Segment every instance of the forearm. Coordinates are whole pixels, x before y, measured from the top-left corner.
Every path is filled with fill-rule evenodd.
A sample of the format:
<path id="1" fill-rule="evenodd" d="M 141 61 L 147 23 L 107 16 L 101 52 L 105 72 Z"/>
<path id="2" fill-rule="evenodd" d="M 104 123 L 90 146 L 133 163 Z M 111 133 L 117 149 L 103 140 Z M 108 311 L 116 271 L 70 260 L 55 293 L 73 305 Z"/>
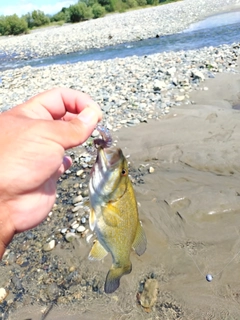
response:
<path id="1" fill-rule="evenodd" d="M 0 201 L 0 259 L 1 259 L 4 253 L 7 246 L 13 238 L 15 232 L 11 221 L 9 215 L 8 209 L 3 205 L 2 205 Z"/>

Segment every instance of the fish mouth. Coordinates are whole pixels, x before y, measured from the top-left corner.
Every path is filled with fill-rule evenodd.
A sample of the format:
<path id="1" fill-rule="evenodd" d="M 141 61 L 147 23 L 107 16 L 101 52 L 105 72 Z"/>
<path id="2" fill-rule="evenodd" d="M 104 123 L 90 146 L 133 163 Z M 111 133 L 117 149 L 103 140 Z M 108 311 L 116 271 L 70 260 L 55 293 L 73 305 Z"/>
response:
<path id="1" fill-rule="evenodd" d="M 101 157 L 107 167 L 113 167 L 117 166 L 119 162 L 122 158 L 123 155 L 121 149 L 119 148 L 114 147 L 111 147 L 107 148 L 101 148 L 99 152 L 99 157 Z"/>

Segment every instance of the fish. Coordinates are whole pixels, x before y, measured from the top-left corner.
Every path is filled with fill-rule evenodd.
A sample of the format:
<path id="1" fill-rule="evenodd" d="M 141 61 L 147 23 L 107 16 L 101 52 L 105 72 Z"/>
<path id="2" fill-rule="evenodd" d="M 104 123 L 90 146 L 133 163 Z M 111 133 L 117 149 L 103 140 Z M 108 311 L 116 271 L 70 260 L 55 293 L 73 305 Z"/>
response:
<path id="1" fill-rule="evenodd" d="M 112 257 L 112 265 L 107 274 L 104 286 L 105 293 L 112 293 L 117 290 L 120 284 L 120 280 L 123 275 L 129 274 L 132 270 L 132 264 L 130 258 L 132 248 L 139 257 L 145 252 L 147 244 L 147 239 L 142 224 L 139 219 L 138 207 L 133 187 L 128 172 L 128 163 L 121 149 L 112 145 L 112 139 L 108 130 L 103 127 L 97 127 L 103 139 L 95 139 L 94 142 L 97 148 L 97 157 L 92 169 L 89 184 L 89 196 L 90 210 L 89 225 L 91 230 L 95 232 L 97 240 L 94 242 L 89 255 L 89 260 L 102 260 L 109 252 Z"/>

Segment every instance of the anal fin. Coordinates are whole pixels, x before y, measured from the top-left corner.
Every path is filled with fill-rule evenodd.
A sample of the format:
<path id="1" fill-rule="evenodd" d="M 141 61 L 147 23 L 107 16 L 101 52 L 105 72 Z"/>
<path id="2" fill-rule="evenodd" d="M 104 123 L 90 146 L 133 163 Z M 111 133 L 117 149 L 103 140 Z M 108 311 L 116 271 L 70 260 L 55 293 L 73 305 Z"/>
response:
<path id="1" fill-rule="evenodd" d="M 96 240 L 93 245 L 91 250 L 89 254 L 89 259 L 92 260 L 102 260 L 108 253 L 105 249 L 99 242 L 100 241 Z"/>

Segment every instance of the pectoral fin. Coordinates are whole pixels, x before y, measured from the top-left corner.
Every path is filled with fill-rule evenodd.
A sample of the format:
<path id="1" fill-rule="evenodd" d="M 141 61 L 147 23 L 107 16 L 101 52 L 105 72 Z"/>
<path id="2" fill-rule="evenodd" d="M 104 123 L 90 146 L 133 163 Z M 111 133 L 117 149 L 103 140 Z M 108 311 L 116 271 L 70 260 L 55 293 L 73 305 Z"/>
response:
<path id="1" fill-rule="evenodd" d="M 108 253 L 105 249 L 99 242 L 100 241 L 96 240 L 93 245 L 91 250 L 89 254 L 89 259 L 92 260 L 102 260 Z"/>
<path id="2" fill-rule="evenodd" d="M 135 251 L 139 256 L 143 254 L 144 253 L 146 249 L 147 241 L 145 233 L 141 224 L 139 220 L 138 225 L 136 235 L 132 246 Z"/>
<path id="3" fill-rule="evenodd" d="M 101 208 L 103 208 L 102 212 L 104 221 L 108 226 L 113 227 L 117 227 L 121 221 L 122 218 L 121 217 L 119 211 L 116 207 L 109 203 L 105 206 Z"/>

